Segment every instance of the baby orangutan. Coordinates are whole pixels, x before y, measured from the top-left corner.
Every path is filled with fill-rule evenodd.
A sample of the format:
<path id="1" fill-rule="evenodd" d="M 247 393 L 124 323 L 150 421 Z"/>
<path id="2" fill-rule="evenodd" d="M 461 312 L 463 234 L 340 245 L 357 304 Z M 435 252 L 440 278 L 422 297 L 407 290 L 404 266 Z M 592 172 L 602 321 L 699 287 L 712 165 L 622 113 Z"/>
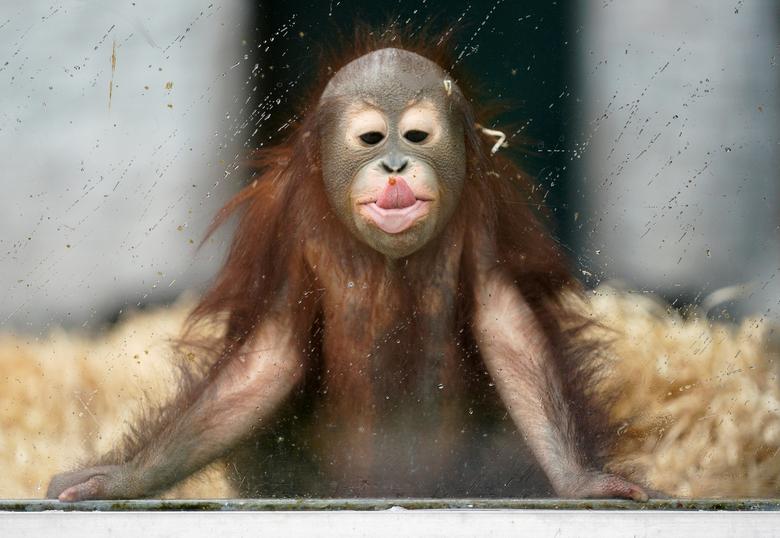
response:
<path id="1" fill-rule="evenodd" d="M 47 495 L 65 501 L 149 496 L 158 493 L 218 458 L 228 458 L 238 492 L 243 496 L 392 497 L 493 497 L 532 496 L 648 498 L 647 490 L 595 466 L 609 441 L 607 420 L 591 403 L 593 346 L 578 337 L 588 320 L 559 299 L 563 293 L 578 293 L 578 287 L 556 245 L 534 216 L 526 178 L 505 157 L 491 155 L 490 144 L 478 127 L 472 106 L 452 77 L 433 61 L 410 50 L 379 47 L 349 62 L 334 74 L 288 143 L 260 153 L 258 163 L 265 171 L 224 209 L 217 223 L 238 212 L 240 219 L 226 264 L 192 316 L 192 322 L 225 318 L 227 328 L 205 373 L 184 372 L 178 397 L 137 424 L 125 443 L 91 467 L 53 477 Z"/>

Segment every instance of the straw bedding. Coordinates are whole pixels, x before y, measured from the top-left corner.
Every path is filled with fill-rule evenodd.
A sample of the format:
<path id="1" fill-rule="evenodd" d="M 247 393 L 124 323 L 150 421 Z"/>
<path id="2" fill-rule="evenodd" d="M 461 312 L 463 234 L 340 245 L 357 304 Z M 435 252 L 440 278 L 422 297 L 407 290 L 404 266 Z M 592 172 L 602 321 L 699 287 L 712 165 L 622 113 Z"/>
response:
<path id="1" fill-rule="evenodd" d="M 612 340 L 604 359 L 602 393 L 617 393 L 609 408 L 618 423 L 618 447 L 610 459 L 609 467 L 677 497 L 776 497 L 780 489 L 780 385 L 777 378 L 778 348 L 774 328 L 760 320 L 745 320 L 741 325 L 715 324 L 695 315 L 684 317 L 651 297 L 602 287 L 593 294 L 589 308 L 603 327 L 596 332 Z M 168 340 L 176 336 L 193 302 L 191 296 L 168 308 L 132 313 L 111 328 L 93 335 L 56 330 L 43 337 L 0 334 L 0 498 L 42 498 L 51 475 L 107 450 L 123 431 L 140 402 L 164 399 L 174 385 Z M 229 497 L 234 495 L 219 463 L 165 493 L 167 497 Z"/>

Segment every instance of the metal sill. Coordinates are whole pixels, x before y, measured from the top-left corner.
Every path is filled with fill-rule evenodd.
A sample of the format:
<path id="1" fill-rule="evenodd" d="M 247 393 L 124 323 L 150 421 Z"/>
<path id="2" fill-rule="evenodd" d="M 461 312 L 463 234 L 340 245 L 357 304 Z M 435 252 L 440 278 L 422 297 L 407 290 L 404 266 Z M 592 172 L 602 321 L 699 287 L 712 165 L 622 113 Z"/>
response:
<path id="1" fill-rule="evenodd" d="M 644 503 L 610 500 L 508 499 L 246 499 L 242 500 L 161 500 L 95 501 L 65 504 L 47 500 L 0 500 L 0 537 L 5 538 L 27 537 L 46 538 L 95 538 L 109 536 L 116 538 L 159 538 L 185 535 L 189 538 L 238 538 L 259 536 L 306 537 L 312 536 L 328 538 L 422 536 L 447 538 L 525 536 L 557 538 L 591 536 L 602 538 L 645 537 L 725 538 L 747 536 L 780 536 L 780 499 L 725 500 L 654 500 Z"/>

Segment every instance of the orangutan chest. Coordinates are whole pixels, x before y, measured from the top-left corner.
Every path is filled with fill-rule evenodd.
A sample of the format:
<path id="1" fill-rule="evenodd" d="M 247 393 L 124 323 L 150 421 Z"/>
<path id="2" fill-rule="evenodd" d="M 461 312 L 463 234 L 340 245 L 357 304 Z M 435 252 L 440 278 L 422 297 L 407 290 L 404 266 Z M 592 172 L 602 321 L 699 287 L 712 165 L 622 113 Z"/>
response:
<path id="1" fill-rule="evenodd" d="M 324 392 L 335 400 L 341 396 L 352 405 L 368 406 L 381 413 L 404 402 L 425 404 L 444 398 L 444 394 L 456 388 L 451 379 L 460 359 L 457 344 L 459 332 L 456 322 L 457 259 L 449 256 L 433 257 L 424 264 L 418 261 L 398 262 L 393 265 L 366 258 L 340 259 L 336 249 L 309 249 L 307 259 L 319 291 L 319 306 L 322 318 L 322 339 L 321 368 Z"/>
<path id="2" fill-rule="evenodd" d="M 381 290 L 363 291 L 363 296 L 358 291 L 338 294 L 324 309 L 323 364 L 326 384 L 333 390 L 363 395 L 372 400 L 364 402 L 384 408 L 391 399 L 430 401 L 442 392 L 448 368 L 455 367 L 457 351 L 453 344 L 456 338 L 452 313 L 442 309 L 432 311 L 413 300 L 400 301 L 397 296 L 383 296 Z"/>

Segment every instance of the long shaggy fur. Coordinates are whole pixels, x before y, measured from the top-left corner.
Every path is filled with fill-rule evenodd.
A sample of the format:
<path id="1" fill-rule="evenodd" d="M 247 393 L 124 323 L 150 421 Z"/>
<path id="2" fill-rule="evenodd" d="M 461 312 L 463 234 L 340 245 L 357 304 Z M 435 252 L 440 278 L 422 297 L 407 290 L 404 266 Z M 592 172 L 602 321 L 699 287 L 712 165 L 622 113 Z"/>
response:
<path id="1" fill-rule="evenodd" d="M 414 253 L 392 277 L 382 256 L 353 237 L 331 212 L 323 188 L 318 151 L 316 100 L 322 88 L 316 88 L 300 123 L 287 141 L 273 148 L 257 151 L 250 160 L 260 173 L 218 214 L 212 230 L 233 216 L 239 219 L 227 259 L 215 282 L 191 314 L 184 336 L 181 388 L 175 401 L 142 419 L 128 437 L 126 445 L 107 457 L 110 462 L 126 461 L 142 453 L 145 443 L 161 438 L 227 362 L 236 356 L 261 322 L 278 309 L 293 309 L 297 343 L 307 359 L 305 387 L 329 398 L 332 416 L 357 412 L 355 408 L 426 371 L 410 359 L 386 369 L 384 382 L 372 384 L 365 375 L 332 356 L 322 356 L 322 330 L 338 335 L 339 326 L 356 320 L 330 319 L 323 309 L 326 292 L 311 265 L 313 247 L 329 270 L 361 275 L 378 286 L 397 278 L 385 300 L 394 317 L 403 349 L 415 350 L 424 336 L 417 312 L 409 307 L 416 292 L 415 279 L 426 272 L 426 257 L 448 252 L 447 234 L 421 254 Z M 467 178 L 460 204 L 448 228 L 462 230 L 465 241 L 456 261 L 460 266 L 449 338 L 476 371 L 483 370 L 471 330 L 476 257 L 490 251 L 494 270 L 511 275 L 512 281 L 536 314 L 552 346 L 555 371 L 548 374 L 563 379 L 564 398 L 574 415 L 573 442 L 596 464 L 610 444 L 606 415 L 592 403 L 591 388 L 596 386 L 593 356 L 601 344 L 583 336 L 591 321 L 560 297 L 581 292 L 560 249 L 540 221 L 540 206 L 534 194 L 532 181 L 508 158 L 488 153 L 493 141 L 482 136 L 477 126 L 478 113 L 471 97 L 459 110 L 466 128 Z M 382 34 L 363 31 L 353 40 L 347 56 L 324 62 L 323 84 L 342 66 L 367 52 L 389 46 L 415 51 L 447 68 L 453 64 L 440 52 L 447 47 L 433 38 L 408 42 L 392 31 Z M 208 343 L 194 339 L 202 324 L 225 324 L 219 335 Z M 375 294 L 366 293 L 357 310 L 376 316 Z M 455 365 L 442 361 L 438 379 L 447 380 Z M 451 73 L 462 88 L 466 86 L 458 72 Z M 365 415 L 369 428 L 377 417 Z M 552 399 L 544 404 L 553 407 L 560 404 Z M 206 358 L 193 361 L 191 354 Z"/>

